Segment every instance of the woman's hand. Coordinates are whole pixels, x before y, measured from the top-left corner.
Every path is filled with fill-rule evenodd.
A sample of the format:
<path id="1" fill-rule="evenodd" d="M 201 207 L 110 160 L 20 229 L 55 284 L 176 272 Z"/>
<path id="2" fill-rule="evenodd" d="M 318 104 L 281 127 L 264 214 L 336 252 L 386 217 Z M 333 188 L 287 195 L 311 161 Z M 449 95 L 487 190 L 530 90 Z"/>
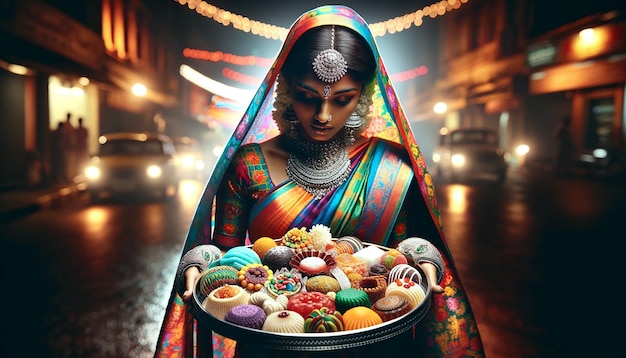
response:
<path id="1" fill-rule="evenodd" d="M 198 267 L 194 266 L 192 266 L 185 271 L 185 290 L 183 294 L 183 299 L 184 301 L 188 301 L 192 298 L 193 294 L 193 287 L 196 279 L 200 274 Z"/>
<path id="2" fill-rule="evenodd" d="M 436 266 L 431 263 L 427 262 L 423 262 L 419 264 L 419 265 L 427 276 L 431 286 L 431 291 L 436 294 L 444 293 L 443 287 L 438 284 L 437 277 L 437 270 Z"/>

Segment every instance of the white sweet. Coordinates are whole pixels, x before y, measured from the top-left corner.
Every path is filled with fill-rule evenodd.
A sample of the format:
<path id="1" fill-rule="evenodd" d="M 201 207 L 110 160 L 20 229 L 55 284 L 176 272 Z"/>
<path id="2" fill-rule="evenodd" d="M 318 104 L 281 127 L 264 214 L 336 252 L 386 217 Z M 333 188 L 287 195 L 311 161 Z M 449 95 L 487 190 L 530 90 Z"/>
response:
<path id="1" fill-rule="evenodd" d="M 375 264 L 379 264 L 382 257 L 385 252 L 384 250 L 374 245 L 370 245 L 352 254 L 356 258 L 366 263 L 368 271 L 371 267 L 371 266 Z"/>

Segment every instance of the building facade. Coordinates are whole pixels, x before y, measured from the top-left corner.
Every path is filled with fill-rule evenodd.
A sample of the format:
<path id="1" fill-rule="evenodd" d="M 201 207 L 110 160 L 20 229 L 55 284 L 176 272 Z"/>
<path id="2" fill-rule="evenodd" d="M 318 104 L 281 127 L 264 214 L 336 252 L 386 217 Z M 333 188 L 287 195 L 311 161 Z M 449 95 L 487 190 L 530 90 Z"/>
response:
<path id="1" fill-rule="evenodd" d="M 69 113 L 72 126 L 78 126 L 78 118 L 83 118 L 83 126 L 88 129 L 88 147 L 90 154 L 95 151 L 99 134 L 121 130 L 159 131 L 158 114 L 177 106 L 177 62 L 172 56 L 180 51 L 168 51 L 173 42 L 164 30 L 159 29 L 158 19 L 141 1 L 106 0 L 82 2 L 23 0 L 0 0 L 0 41 L 4 44 L 0 48 L 0 103 L 3 113 L 0 123 L 0 149 L 3 154 L 0 159 L 0 188 L 28 185 L 44 185 L 52 181 L 52 166 L 59 149 L 53 146 L 53 134 Z M 133 95 L 134 86 L 143 86 L 144 92 Z"/>

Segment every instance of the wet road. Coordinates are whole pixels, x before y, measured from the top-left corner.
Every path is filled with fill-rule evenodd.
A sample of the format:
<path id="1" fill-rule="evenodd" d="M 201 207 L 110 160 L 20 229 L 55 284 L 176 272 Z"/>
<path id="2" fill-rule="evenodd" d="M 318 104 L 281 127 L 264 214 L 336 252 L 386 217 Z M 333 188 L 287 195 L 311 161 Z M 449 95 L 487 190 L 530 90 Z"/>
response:
<path id="1" fill-rule="evenodd" d="M 437 189 L 448 241 L 477 318 L 488 357 L 619 357 L 621 341 L 621 331 L 609 328 L 624 321 L 625 315 L 619 304 L 620 263 L 623 224 L 626 220 L 626 186 L 594 180 L 554 178 L 548 175 L 520 175 L 514 173 L 501 188 L 491 183 L 439 184 Z M 2 239 L 3 310 L 2 357 L 151 357 L 183 240 L 201 189 L 200 183 L 186 182 L 178 198 L 165 204 L 148 200 L 107 202 L 91 206 L 85 199 L 59 209 L 39 212 L 1 227 Z"/>

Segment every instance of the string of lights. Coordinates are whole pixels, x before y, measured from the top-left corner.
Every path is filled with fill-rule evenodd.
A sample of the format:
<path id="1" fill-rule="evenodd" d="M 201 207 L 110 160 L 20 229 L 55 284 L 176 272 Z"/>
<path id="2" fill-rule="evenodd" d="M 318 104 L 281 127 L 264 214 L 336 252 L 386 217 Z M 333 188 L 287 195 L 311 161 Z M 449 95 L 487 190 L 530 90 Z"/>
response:
<path id="1" fill-rule="evenodd" d="M 233 26 L 235 29 L 272 39 L 284 41 L 289 30 L 286 28 L 250 19 L 249 18 L 218 7 L 202 0 L 173 0 L 182 5 L 186 5 L 189 9 L 194 10 L 199 14 L 220 23 L 225 26 Z M 389 19 L 385 21 L 374 23 L 369 26 L 374 36 L 383 36 L 387 34 L 392 34 L 415 27 L 422 26 L 424 18 L 434 18 L 442 16 L 451 11 L 458 9 L 470 0 L 442 0 L 406 14 Z"/>

